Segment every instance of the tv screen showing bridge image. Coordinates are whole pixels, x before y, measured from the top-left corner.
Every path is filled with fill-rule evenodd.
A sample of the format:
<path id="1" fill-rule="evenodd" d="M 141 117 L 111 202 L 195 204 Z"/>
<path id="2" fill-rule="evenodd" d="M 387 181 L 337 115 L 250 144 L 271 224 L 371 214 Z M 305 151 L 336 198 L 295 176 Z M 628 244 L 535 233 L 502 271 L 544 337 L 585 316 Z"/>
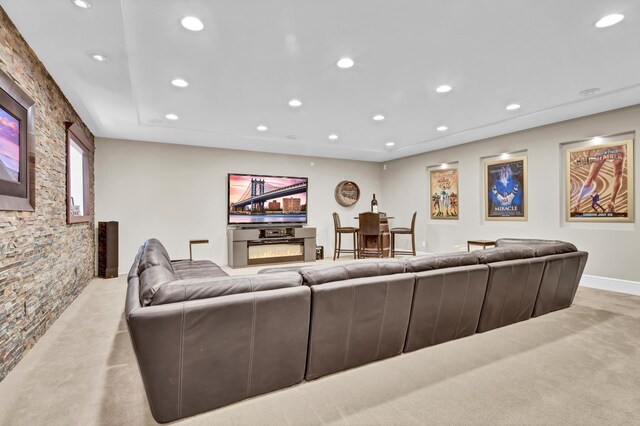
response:
<path id="1" fill-rule="evenodd" d="M 228 224 L 266 224 L 307 223 L 307 193 L 308 179 L 300 177 L 287 177 L 254 175 L 228 174 Z"/>

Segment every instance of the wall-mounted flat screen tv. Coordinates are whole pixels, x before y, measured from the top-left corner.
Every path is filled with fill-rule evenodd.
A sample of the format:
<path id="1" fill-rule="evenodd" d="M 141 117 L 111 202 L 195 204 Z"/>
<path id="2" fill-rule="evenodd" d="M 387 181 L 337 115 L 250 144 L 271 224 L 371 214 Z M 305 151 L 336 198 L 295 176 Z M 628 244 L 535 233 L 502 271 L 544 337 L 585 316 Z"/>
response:
<path id="1" fill-rule="evenodd" d="M 290 224 L 307 224 L 307 201 L 308 179 L 303 177 L 270 176 L 264 175 L 228 174 L 228 225 Z"/>
<path id="2" fill-rule="evenodd" d="M 20 122 L 0 105 L 0 180 L 17 183 L 20 182 Z"/>

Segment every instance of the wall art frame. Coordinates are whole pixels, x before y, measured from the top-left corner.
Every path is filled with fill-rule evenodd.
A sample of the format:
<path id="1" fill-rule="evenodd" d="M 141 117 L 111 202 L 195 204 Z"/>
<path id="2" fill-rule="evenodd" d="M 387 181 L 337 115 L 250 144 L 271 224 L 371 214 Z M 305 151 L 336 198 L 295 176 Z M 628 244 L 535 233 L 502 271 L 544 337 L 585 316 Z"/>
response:
<path id="1" fill-rule="evenodd" d="M 484 175 L 485 221 L 528 221 L 528 182 L 527 157 L 523 156 L 485 160 Z"/>
<path id="2" fill-rule="evenodd" d="M 36 174 L 35 131 L 35 101 L 7 74 L 0 70 L 0 111 L 2 115 L 0 123 L 0 129 L 17 126 L 16 146 L 12 147 L 12 154 L 5 151 L 0 152 L 5 154 L 0 159 L 4 161 L 1 166 L 5 172 L 0 180 L 0 210 L 15 211 L 35 211 L 36 202 L 35 191 Z M 0 149 L 10 146 L 11 142 L 0 138 Z"/>
<path id="3" fill-rule="evenodd" d="M 567 144 L 564 151 L 565 159 L 564 175 L 565 181 L 565 210 L 567 222 L 624 222 L 628 223 L 634 221 L 634 145 L 635 139 L 634 135 L 626 134 L 618 138 L 606 138 L 604 142 L 598 142 L 602 139 L 595 139 Z"/>
<path id="4" fill-rule="evenodd" d="M 440 167 L 429 170 L 429 211 L 431 220 L 459 220 L 459 180 L 457 167 Z"/>

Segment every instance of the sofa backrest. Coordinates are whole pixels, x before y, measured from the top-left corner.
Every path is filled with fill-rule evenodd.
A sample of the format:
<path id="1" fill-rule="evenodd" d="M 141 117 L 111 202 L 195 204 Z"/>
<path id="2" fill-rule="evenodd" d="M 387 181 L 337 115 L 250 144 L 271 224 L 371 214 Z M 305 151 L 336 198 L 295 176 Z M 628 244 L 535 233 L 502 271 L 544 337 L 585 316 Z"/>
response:
<path id="1" fill-rule="evenodd" d="M 489 269 L 487 265 L 471 265 L 466 266 L 431 270 L 415 273 L 416 279 L 410 318 L 404 352 L 408 352 L 447 341 L 470 335 L 476 332 L 485 294 Z"/>
<path id="2" fill-rule="evenodd" d="M 539 290 L 541 279 L 545 265 L 545 258 L 529 256 L 526 258 L 489 263 L 489 274 L 484 302 L 477 331 L 483 332 L 527 319 L 531 317 Z"/>
<path id="3" fill-rule="evenodd" d="M 309 286 L 312 292 L 311 321 L 306 379 L 309 380 L 381 359 L 400 354 L 403 350 L 411 308 L 415 274 L 399 273 L 342 280 Z"/>
<path id="4" fill-rule="evenodd" d="M 497 248 L 493 248 L 474 251 L 478 257 L 479 263 L 484 264 L 514 260 L 531 258 L 535 257 L 535 249 L 528 247 L 523 247 L 513 246 L 515 247 Z"/>
<path id="5" fill-rule="evenodd" d="M 553 255 L 544 257 L 545 265 L 533 313 L 534 317 L 541 315 L 570 306 L 573 300 L 588 258 L 588 253 L 580 251 Z"/>
<path id="6" fill-rule="evenodd" d="M 527 247 L 533 249 L 536 257 L 540 257 L 557 254 L 576 252 L 577 248 L 573 244 L 558 240 L 530 239 L 503 238 L 496 240 L 496 248 L 506 248 Z"/>
<path id="7" fill-rule="evenodd" d="M 244 293 L 257 292 L 298 286 L 302 285 L 302 277 L 297 273 L 290 272 L 277 274 L 234 276 L 203 278 L 195 278 L 176 280 L 162 284 L 155 291 L 148 305 L 159 305 L 171 303 L 225 296 Z"/>
<path id="8" fill-rule="evenodd" d="M 471 265 L 475 265 L 479 263 L 478 256 L 475 252 L 457 252 L 453 253 L 450 253 L 431 255 L 411 257 L 404 260 L 407 272 L 419 272 L 431 270 L 455 267 Z"/>
<path id="9" fill-rule="evenodd" d="M 310 286 L 351 279 L 376 276 L 397 274 L 405 272 L 405 263 L 399 259 L 377 259 L 373 261 L 358 261 L 335 265 L 326 266 L 308 267 L 302 268 L 298 271 L 302 277 L 304 284 Z"/>
<path id="10" fill-rule="evenodd" d="M 156 239 L 149 239 L 143 244 L 138 262 L 138 274 L 142 274 L 145 269 L 157 266 L 163 267 L 172 273 L 174 273 L 170 258 L 168 253 L 160 241 Z"/>

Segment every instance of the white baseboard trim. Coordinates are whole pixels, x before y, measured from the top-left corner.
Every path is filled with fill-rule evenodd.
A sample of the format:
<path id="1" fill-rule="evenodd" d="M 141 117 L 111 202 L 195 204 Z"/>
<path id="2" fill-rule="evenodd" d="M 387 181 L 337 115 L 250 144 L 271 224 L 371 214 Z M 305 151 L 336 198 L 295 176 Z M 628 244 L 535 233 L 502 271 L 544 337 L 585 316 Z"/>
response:
<path id="1" fill-rule="evenodd" d="M 640 282 L 634 281 L 589 275 L 583 275 L 580 282 L 580 286 L 616 292 L 639 296 L 640 296 Z"/>

